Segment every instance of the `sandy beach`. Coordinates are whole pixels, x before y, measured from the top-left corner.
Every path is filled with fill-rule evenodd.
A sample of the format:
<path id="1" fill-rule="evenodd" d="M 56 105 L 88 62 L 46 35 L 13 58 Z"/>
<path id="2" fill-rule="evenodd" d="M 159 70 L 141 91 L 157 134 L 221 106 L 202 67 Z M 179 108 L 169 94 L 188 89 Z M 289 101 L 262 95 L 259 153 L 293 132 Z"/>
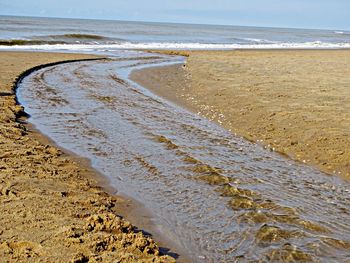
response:
<path id="1" fill-rule="evenodd" d="M 314 166 L 327 173 L 339 175 L 348 179 L 350 175 L 350 110 L 349 106 L 350 92 L 349 68 L 350 58 L 350 50 L 276 50 L 254 51 L 242 50 L 240 51 L 203 51 L 181 52 L 164 52 L 172 54 L 178 54 L 188 56 L 185 66 L 154 67 L 132 73 L 132 79 L 161 96 L 189 109 L 218 123 L 227 129 L 249 140 L 263 145 L 267 148 L 281 153 L 301 162 Z"/>
<path id="2" fill-rule="evenodd" d="M 118 262 L 174 262 L 174 258 L 160 255 L 160 249 L 154 240 L 133 226 L 130 221 L 142 228 L 147 224 L 147 216 L 140 215 L 140 209 L 131 209 L 129 202 L 112 194 L 116 190 L 108 188 L 108 181 L 91 169 L 88 161 L 59 148 L 27 122 L 22 106 L 17 105 L 13 83 L 22 72 L 39 65 L 64 61 L 91 59 L 101 59 L 91 55 L 15 52 L 1 52 L 1 81 L 0 186 L 1 209 L 0 254 L 7 261 L 34 261 L 83 262 L 87 261 Z M 131 78 L 160 96 L 219 124 L 234 133 L 324 171 L 349 178 L 349 106 L 349 83 L 347 66 L 350 61 L 350 52 L 346 50 L 301 50 L 267 51 L 222 51 L 162 52 L 187 56 L 185 65 L 148 68 L 132 72 Z M 323 213 L 310 217 L 300 215 L 283 200 L 276 203 L 269 198 L 269 192 L 264 185 L 263 190 L 258 190 L 257 179 L 249 189 L 250 182 L 242 184 L 237 188 L 227 183 L 234 182 L 239 186 L 240 181 L 224 176 L 225 170 L 198 160 L 186 151 L 189 143 L 183 146 L 174 138 L 158 135 L 161 129 L 154 124 L 159 123 L 165 130 L 175 134 L 191 128 L 184 138 L 198 134 L 194 142 L 208 144 L 218 142 L 223 145 L 228 142 L 223 138 L 214 139 L 194 126 L 187 126 L 180 122 L 179 127 L 170 125 L 176 118 L 170 105 L 160 108 L 162 112 L 154 113 L 161 102 L 151 99 L 119 79 L 117 73 L 103 77 L 94 71 L 99 64 L 113 65 L 113 61 L 102 61 L 90 65 L 93 71 L 79 71 L 72 67 L 62 67 L 68 71 L 72 69 L 70 84 L 77 86 L 80 79 L 86 80 L 91 74 L 96 91 L 108 92 L 108 97 L 98 97 L 104 104 L 104 108 L 115 108 L 117 113 L 123 112 L 122 103 L 126 103 L 125 113 L 131 114 L 126 119 L 137 116 L 138 107 L 142 108 L 142 120 L 153 125 L 157 136 L 148 142 L 159 150 L 148 153 L 148 148 L 143 148 L 134 161 L 127 158 L 127 150 L 120 156 L 123 164 L 138 171 L 132 176 L 142 176 L 134 183 L 147 185 L 145 174 L 158 179 L 158 183 L 152 186 L 159 197 L 164 189 L 168 198 L 184 198 L 186 205 L 195 205 L 194 196 L 181 196 L 188 191 L 179 191 L 180 186 L 173 183 L 179 181 L 180 185 L 188 183 L 177 171 L 173 163 L 174 157 L 187 174 L 191 171 L 202 180 L 198 187 L 210 192 L 211 186 L 221 193 L 222 205 L 237 211 L 249 211 L 243 214 L 256 227 L 244 234 L 238 233 L 246 241 L 252 233 L 257 243 L 261 239 L 273 243 L 276 237 L 281 238 L 281 247 L 262 252 L 266 258 L 285 260 L 290 259 L 309 260 L 319 257 L 313 251 L 305 252 L 299 247 L 292 250 L 282 242 L 299 233 L 291 231 L 290 226 L 309 233 L 324 234 L 320 239 L 328 246 L 345 252 L 350 245 L 336 234 L 331 238 L 326 235 L 331 231 L 313 217 L 330 222 Z M 346 193 L 337 190 L 337 207 L 341 210 L 331 210 L 337 220 L 347 211 L 345 205 Z M 139 125 L 121 136 L 118 132 L 119 144 L 137 139 L 138 144 L 142 143 L 140 136 L 129 137 L 144 127 Z M 299 178 L 296 182 L 306 185 L 302 192 L 313 200 L 314 188 L 319 186 L 318 180 L 308 186 L 309 181 Z M 153 162 L 162 160 L 162 156 L 171 162 L 170 175 L 163 171 L 161 165 L 155 166 L 146 158 L 154 158 Z M 258 160 L 270 152 L 261 149 L 260 156 L 251 160 L 263 180 L 265 173 L 276 172 L 259 168 Z M 271 178 L 278 184 L 291 186 L 275 175 Z M 266 209 L 267 217 L 262 216 L 257 208 Z M 331 191 L 332 184 L 323 189 L 325 195 Z M 187 228 L 191 238 L 197 228 Z M 268 227 L 260 226 L 262 222 L 278 225 Z M 206 152 L 205 148 L 196 146 L 201 155 Z M 295 196 L 288 197 L 298 199 L 300 192 L 293 189 Z M 223 153 L 209 150 L 210 156 Z M 67 78 L 57 78 L 58 83 L 63 83 Z M 109 90 L 105 80 L 112 82 Z M 174 184 L 173 196 L 168 195 Z M 145 125 L 149 134 L 152 127 Z M 189 245 L 197 243 L 186 239 Z M 127 97 L 122 93 L 112 93 L 124 90 Z M 233 240 L 231 235 L 224 243 Z M 319 193 L 323 202 L 328 201 Z M 312 202 L 311 209 L 318 209 Z M 118 126 L 124 127 L 121 119 Z M 129 220 L 120 218 L 120 213 Z M 205 195 L 207 205 L 209 196 Z M 128 171 L 126 177 L 133 174 Z"/>
<path id="3" fill-rule="evenodd" d="M 1 111 L 0 120 L 0 194 L 1 206 L 0 251 L 1 261 L 8 262 L 110 262 L 175 262 L 170 256 L 161 256 L 157 245 L 152 239 L 136 229 L 131 223 L 118 216 L 117 210 L 127 206 L 124 200 L 108 193 L 106 188 L 100 187 L 106 185 L 106 181 L 94 171 L 90 169 L 87 161 L 68 155 L 52 145 L 50 141 L 31 127 L 23 125 L 23 108 L 16 103 L 16 97 L 13 85 L 16 78 L 22 72 L 38 65 L 68 60 L 76 60 L 97 58 L 89 55 L 37 53 L 25 52 L 0 52 L 0 107 Z"/>

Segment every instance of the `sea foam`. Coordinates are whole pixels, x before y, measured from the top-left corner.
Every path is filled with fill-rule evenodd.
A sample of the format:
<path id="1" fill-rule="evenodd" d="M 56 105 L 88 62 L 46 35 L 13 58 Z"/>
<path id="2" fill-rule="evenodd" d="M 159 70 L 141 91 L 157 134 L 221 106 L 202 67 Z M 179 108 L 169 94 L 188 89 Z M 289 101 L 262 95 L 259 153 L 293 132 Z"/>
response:
<path id="1" fill-rule="evenodd" d="M 107 50 L 134 49 L 168 49 L 211 50 L 247 49 L 339 49 L 350 48 L 350 43 L 331 43 L 316 41 L 312 42 L 296 43 L 271 43 L 249 44 L 221 44 L 199 43 L 182 43 L 164 42 L 142 43 L 136 43 L 128 42 L 113 44 L 58 44 L 50 45 L 46 44 L 42 45 L 24 45 L 4 46 L 0 46 L 0 50 L 42 50 L 53 51 L 57 50 L 76 51 L 92 51 L 96 50 L 100 51 Z"/>

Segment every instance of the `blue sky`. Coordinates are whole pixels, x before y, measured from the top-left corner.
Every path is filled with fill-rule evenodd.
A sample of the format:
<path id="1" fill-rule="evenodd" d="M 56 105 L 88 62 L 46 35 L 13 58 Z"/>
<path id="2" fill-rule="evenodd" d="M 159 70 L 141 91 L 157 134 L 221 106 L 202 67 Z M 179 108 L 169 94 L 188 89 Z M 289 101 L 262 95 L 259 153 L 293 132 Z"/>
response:
<path id="1" fill-rule="evenodd" d="M 113 0 L 0 0 L 0 15 L 14 15 L 83 18 L 101 19 L 168 22 L 191 23 L 260 26 L 339 29 L 350 30 L 350 0 L 227 0 Z"/>

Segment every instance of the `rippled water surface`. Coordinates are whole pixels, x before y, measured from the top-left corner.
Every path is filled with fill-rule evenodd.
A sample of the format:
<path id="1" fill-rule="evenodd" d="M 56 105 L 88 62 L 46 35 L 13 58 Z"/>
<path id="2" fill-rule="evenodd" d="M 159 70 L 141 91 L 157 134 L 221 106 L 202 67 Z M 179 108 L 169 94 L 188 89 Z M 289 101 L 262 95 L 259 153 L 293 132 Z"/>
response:
<path id="1" fill-rule="evenodd" d="M 139 200 L 153 212 L 155 222 L 160 226 L 162 232 L 185 249 L 194 262 L 244 262 L 252 260 L 275 261 L 299 260 L 329 262 L 344 262 L 350 260 L 350 183 L 338 178 L 327 176 L 309 167 L 294 162 L 233 135 L 220 127 L 196 115 L 178 107 L 154 95 L 126 78 L 131 70 L 144 66 L 181 62 L 182 58 L 161 56 L 135 52 L 122 52 L 110 60 L 70 63 L 49 67 L 38 71 L 25 78 L 19 88 L 19 99 L 31 116 L 30 121 L 61 146 L 92 160 L 93 166 L 107 176 L 120 192 Z"/>

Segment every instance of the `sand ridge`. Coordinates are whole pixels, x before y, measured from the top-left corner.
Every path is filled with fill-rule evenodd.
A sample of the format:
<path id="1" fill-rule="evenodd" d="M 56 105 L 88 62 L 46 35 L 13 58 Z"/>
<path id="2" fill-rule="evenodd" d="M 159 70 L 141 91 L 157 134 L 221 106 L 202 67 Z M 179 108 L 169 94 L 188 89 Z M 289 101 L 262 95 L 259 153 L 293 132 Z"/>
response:
<path id="1" fill-rule="evenodd" d="M 350 178 L 350 68 L 350 50 L 238 50 L 236 51 L 196 51 L 164 52 L 171 55 L 183 55 L 188 57 L 185 66 L 174 66 L 158 68 L 148 68 L 141 71 L 136 71 L 131 75 L 132 79 L 158 94 L 218 123 L 227 129 L 254 142 L 261 144 L 270 149 L 287 155 L 294 159 L 317 167 L 325 172 L 339 175 L 345 178 Z"/>
<path id="2" fill-rule="evenodd" d="M 13 85 L 16 77 L 22 72 L 40 64 L 52 63 L 57 61 L 95 58 L 87 55 L 17 52 L 0 52 L 0 112 L 0 199 L 1 203 L 0 232 L 0 256 L 3 262 L 49 262 L 112 262 L 175 262 L 170 256 L 161 256 L 157 245 L 152 239 L 136 229 L 131 223 L 118 216 L 116 211 L 119 204 L 124 202 L 117 197 L 109 194 L 99 186 L 98 179 L 92 170 L 85 167 L 80 163 L 74 160 L 58 149 L 37 139 L 38 135 L 21 124 L 18 118 L 24 114 L 22 106 L 17 105 Z"/>

